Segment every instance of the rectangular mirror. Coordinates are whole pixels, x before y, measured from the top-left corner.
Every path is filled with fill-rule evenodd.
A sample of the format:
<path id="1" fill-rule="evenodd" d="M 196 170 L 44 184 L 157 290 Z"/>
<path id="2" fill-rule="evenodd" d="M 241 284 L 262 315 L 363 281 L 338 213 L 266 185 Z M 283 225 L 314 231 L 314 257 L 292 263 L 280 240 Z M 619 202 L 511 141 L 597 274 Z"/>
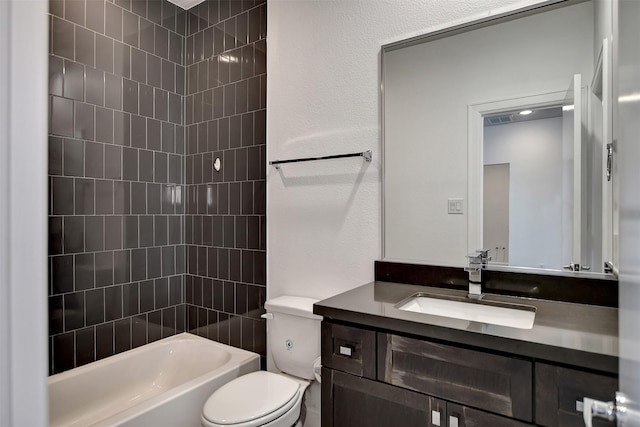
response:
<path id="1" fill-rule="evenodd" d="M 608 43 L 611 31 L 611 5 L 608 0 L 550 2 L 384 46 L 382 50 L 383 130 L 383 257 L 387 260 L 416 262 L 464 267 L 467 253 L 489 248 L 493 266 L 605 273 L 605 261 L 611 266 L 614 260 L 612 195 L 611 181 L 607 179 L 607 145 L 610 141 L 610 92 Z"/>

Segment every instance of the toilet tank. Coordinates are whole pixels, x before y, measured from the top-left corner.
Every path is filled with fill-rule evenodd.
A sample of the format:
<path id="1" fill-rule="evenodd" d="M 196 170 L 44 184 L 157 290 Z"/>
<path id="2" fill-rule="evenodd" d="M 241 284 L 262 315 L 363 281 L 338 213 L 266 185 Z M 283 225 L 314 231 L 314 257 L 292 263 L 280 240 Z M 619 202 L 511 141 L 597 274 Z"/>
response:
<path id="1" fill-rule="evenodd" d="M 313 363 L 320 355 L 321 338 L 320 334 L 322 317 L 312 313 L 313 304 L 319 300 L 305 297 L 291 296 L 281 296 L 265 302 L 267 325 L 269 329 L 269 347 L 276 367 L 283 372 L 303 379 L 313 379 Z"/>

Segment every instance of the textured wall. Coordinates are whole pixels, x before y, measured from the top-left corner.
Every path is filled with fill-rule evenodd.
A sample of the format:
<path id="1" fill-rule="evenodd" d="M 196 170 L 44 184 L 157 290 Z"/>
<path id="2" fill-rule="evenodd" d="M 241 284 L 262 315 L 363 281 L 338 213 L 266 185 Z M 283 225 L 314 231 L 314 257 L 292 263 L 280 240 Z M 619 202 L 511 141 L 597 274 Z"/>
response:
<path id="1" fill-rule="evenodd" d="M 379 68 L 381 45 L 450 25 L 470 17 L 490 14 L 501 8 L 521 2 L 510 0 L 474 1 L 470 0 L 342 1 L 304 1 L 274 0 L 269 3 L 268 121 L 268 160 L 342 153 L 373 149 L 373 162 L 368 164 L 356 159 L 330 161 L 287 166 L 278 171 L 269 167 L 267 177 L 268 205 L 268 269 L 269 297 L 285 294 L 302 295 L 323 298 L 360 285 L 373 279 L 373 261 L 381 255 L 381 202 Z"/>

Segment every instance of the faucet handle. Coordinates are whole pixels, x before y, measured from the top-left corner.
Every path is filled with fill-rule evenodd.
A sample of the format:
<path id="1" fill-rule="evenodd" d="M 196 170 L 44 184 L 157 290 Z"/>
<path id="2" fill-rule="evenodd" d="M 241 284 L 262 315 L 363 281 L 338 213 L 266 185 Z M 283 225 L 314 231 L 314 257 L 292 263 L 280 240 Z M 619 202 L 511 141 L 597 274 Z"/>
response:
<path id="1" fill-rule="evenodd" d="M 482 262 L 491 261 L 491 257 L 489 255 L 489 251 L 492 249 L 479 249 L 475 251 L 477 255 L 476 255 Z"/>

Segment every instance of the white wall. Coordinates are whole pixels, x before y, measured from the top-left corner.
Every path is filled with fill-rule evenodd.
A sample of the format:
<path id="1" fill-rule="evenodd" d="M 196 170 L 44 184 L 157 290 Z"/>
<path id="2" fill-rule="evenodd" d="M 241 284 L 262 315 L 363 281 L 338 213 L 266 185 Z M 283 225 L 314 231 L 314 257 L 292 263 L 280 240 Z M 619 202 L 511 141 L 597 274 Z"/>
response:
<path id="1" fill-rule="evenodd" d="M 373 280 L 373 261 L 381 257 L 380 96 L 380 49 L 382 45 L 447 26 L 537 1 L 495 0 L 476 1 L 470 0 L 403 0 L 351 0 L 270 0 L 268 10 L 268 61 L 267 156 L 269 160 L 321 155 L 373 149 L 373 162 L 367 165 L 361 159 L 353 159 L 286 165 L 279 171 L 269 166 L 267 180 L 267 257 L 268 297 L 293 294 L 324 298 Z"/>
<path id="2" fill-rule="evenodd" d="M 463 266 L 466 262 L 465 255 L 474 248 L 467 248 L 467 215 L 448 215 L 446 207 L 448 198 L 467 198 L 467 109 L 469 105 L 567 90 L 574 74 L 581 73 L 590 81 L 593 65 L 593 4 L 588 2 L 500 24 L 391 52 L 385 56 L 385 185 L 388 190 L 385 194 L 385 257 L 421 260 L 439 264 Z"/>
<path id="3" fill-rule="evenodd" d="M 44 426 L 48 424 L 47 378 L 47 206 L 47 136 L 48 2 L 40 0 L 0 1 L 0 426 Z"/>
<path id="4" fill-rule="evenodd" d="M 563 232 L 562 227 L 562 117 L 518 122 L 505 125 L 484 127 L 484 164 L 510 163 L 509 212 L 509 264 L 528 267 L 561 269 L 563 264 L 562 243 Z"/>

